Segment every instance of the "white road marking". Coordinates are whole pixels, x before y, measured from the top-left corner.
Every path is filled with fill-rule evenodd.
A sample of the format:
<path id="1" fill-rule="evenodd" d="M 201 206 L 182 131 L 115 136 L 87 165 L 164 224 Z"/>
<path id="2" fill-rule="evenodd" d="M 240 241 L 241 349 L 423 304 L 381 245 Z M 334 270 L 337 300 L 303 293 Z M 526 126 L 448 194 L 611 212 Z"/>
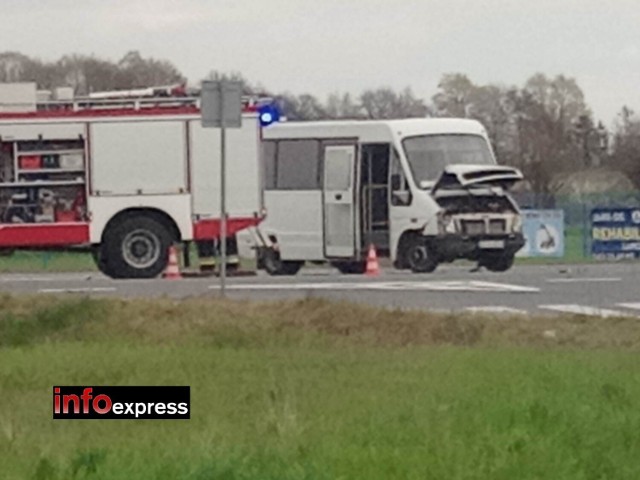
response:
<path id="1" fill-rule="evenodd" d="M 549 283 L 590 283 L 619 282 L 623 280 L 618 277 L 601 277 L 599 278 L 595 277 L 590 278 L 561 278 L 547 279 L 546 281 Z"/>
<path id="2" fill-rule="evenodd" d="M 59 275 L 53 274 L 50 276 L 26 275 L 18 276 L 4 276 L 0 277 L 0 283 L 26 282 L 54 282 L 67 281 L 90 280 L 93 278 L 92 274 Z"/>
<path id="3" fill-rule="evenodd" d="M 477 281 L 433 281 L 421 282 L 409 281 L 403 282 L 397 281 L 395 282 L 335 282 L 299 283 L 270 283 L 229 285 L 227 288 L 231 290 L 377 290 L 400 291 L 445 291 L 468 292 L 493 292 L 516 293 L 538 293 L 540 289 L 533 287 Z M 219 285 L 210 285 L 209 289 L 220 289 Z"/>
<path id="4" fill-rule="evenodd" d="M 399 311 L 405 313 L 422 313 L 420 314 L 428 313 L 442 315 L 449 315 L 456 312 L 452 309 L 433 308 L 413 306 L 411 307 L 402 307 L 386 306 L 385 309 L 389 311 Z"/>
<path id="5" fill-rule="evenodd" d="M 502 306 L 477 306 L 475 307 L 468 307 L 464 310 L 473 313 L 495 313 L 499 314 L 522 315 L 527 315 L 530 313 L 525 310 L 510 307 Z"/>
<path id="6" fill-rule="evenodd" d="M 82 287 L 80 288 L 51 288 L 39 289 L 37 293 L 86 293 L 90 292 L 94 293 L 103 292 L 111 292 L 116 291 L 116 287 Z"/>
<path id="7" fill-rule="evenodd" d="M 473 282 L 452 281 L 440 282 L 435 282 L 390 282 L 378 283 L 362 284 L 364 289 L 383 290 L 390 290 L 405 291 L 409 290 L 416 291 L 424 290 L 439 291 L 482 291 L 482 289 L 472 284 Z"/>
<path id="8" fill-rule="evenodd" d="M 574 304 L 556 304 L 552 305 L 538 305 L 540 309 L 548 310 L 579 315 L 596 316 L 605 318 L 610 317 L 628 317 L 632 315 L 621 311 Z"/>
<path id="9" fill-rule="evenodd" d="M 485 287 L 489 290 L 493 288 L 500 291 L 516 292 L 529 293 L 535 293 L 540 292 L 540 289 L 535 287 L 531 287 L 509 284 L 505 284 L 489 282 L 479 281 L 474 281 L 470 283 L 480 286 Z"/>
<path id="10" fill-rule="evenodd" d="M 227 285 L 225 289 L 234 290 L 298 290 L 321 289 L 329 290 L 348 289 L 356 289 L 360 287 L 356 284 L 331 283 L 327 282 L 328 283 L 292 283 L 288 284 L 280 283 L 258 284 L 245 284 Z M 210 285 L 208 289 L 220 289 L 220 285 Z"/>
<path id="11" fill-rule="evenodd" d="M 640 303 L 618 303 L 617 306 L 624 308 L 635 310 L 640 310 Z"/>
<path id="12" fill-rule="evenodd" d="M 404 290 L 420 290 L 443 291 L 458 291 L 481 292 L 510 292 L 535 293 L 540 291 L 538 288 L 507 284 L 479 281 L 432 281 L 430 282 L 395 282 L 392 284 L 379 284 L 380 286 L 372 288 Z"/>

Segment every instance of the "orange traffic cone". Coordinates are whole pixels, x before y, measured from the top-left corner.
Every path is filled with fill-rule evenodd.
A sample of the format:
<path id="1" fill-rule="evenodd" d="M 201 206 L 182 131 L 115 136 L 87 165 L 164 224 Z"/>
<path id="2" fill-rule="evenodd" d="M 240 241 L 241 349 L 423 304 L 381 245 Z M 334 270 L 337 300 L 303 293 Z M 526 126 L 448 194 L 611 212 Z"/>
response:
<path id="1" fill-rule="evenodd" d="M 173 280 L 182 278 L 178 262 L 178 256 L 176 247 L 172 244 L 169 248 L 168 259 L 168 263 L 165 271 L 163 277 L 166 279 L 171 279 Z"/>
<path id="2" fill-rule="evenodd" d="M 365 275 L 370 276 L 378 276 L 380 273 L 380 269 L 375 248 L 373 244 L 371 244 L 368 251 L 366 270 Z"/>

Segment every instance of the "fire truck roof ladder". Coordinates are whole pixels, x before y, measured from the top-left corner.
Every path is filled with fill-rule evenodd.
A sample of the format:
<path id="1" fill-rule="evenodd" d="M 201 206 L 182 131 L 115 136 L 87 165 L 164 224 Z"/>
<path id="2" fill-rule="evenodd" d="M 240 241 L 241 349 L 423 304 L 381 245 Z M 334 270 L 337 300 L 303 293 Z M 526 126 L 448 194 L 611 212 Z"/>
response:
<path id="1" fill-rule="evenodd" d="M 37 111 L 54 111 L 58 110 L 77 111 L 101 109 L 105 110 L 114 109 L 126 109 L 141 110 L 147 108 L 163 108 L 192 107 L 196 109 L 200 108 L 200 88 L 187 88 L 183 85 L 173 85 L 129 90 L 122 90 L 99 92 L 92 93 L 87 96 L 64 100 L 50 100 L 37 103 Z M 271 103 L 271 97 L 251 96 L 242 96 L 242 103 L 245 110 L 252 111 L 265 104 Z"/>

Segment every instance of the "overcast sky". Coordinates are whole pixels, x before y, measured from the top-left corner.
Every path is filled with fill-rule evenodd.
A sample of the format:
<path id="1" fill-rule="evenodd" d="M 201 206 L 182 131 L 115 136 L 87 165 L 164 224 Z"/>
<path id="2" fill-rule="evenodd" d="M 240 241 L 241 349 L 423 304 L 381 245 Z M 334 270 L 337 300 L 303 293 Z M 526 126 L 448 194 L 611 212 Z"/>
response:
<path id="1" fill-rule="evenodd" d="M 331 91 L 358 93 L 365 88 L 383 86 L 402 87 L 411 86 L 416 94 L 428 100 L 436 91 L 438 82 L 443 73 L 459 72 L 467 74 L 475 84 L 496 83 L 519 86 L 534 73 L 563 74 L 576 78 L 596 116 L 610 125 L 624 103 L 640 112 L 640 0 L 237 0 L 0 0 L 0 50 L 14 50 L 49 61 L 71 52 L 91 54 L 116 60 L 129 50 L 137 49 L 145 56 L 165 58 L 173 62 L 194 84 L 210 70 L 237 71 L 275 91 L 309 92 L 324 98 Z"/>

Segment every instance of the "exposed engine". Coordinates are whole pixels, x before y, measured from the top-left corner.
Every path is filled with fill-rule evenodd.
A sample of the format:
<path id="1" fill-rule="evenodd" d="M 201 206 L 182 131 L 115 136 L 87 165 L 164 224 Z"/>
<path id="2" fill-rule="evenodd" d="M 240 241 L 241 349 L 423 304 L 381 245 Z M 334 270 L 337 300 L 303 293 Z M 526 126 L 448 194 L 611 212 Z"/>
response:
<path id="1" fill-rule="evenodd" d="M 440 191 L 434 197 L 443 210 L 439 213 L 439 232 L 444 233 L 456 233 L 469 237 L 509 235 L 520 230 L 520 220 L 518 210 L 512 199 L 504 193 L 486 189 L 474 191 L 470 190 Z"/>
<path id="2" fill-rule="evenodd" d="M 469 192 L 465 192 L 458 195 L 449 194 L 442 196 L 440 195 L 436 196 L 437 203 L 444 209 L 446 214 L 481 213 L 513 213 L 517 211 L 513 203 L 507 195 L 477 195 Z"/>

